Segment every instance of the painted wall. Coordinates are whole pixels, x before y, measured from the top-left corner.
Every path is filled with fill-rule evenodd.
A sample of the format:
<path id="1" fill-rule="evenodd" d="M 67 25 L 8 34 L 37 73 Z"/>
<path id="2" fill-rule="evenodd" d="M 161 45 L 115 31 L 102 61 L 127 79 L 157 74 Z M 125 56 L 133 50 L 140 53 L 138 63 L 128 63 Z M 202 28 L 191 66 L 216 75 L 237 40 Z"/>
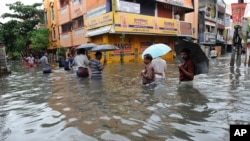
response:
<path id="1" fill-rule="evenodd" d="M 198 15 L 199 11 L 198 13 L 199 9 L 199 0 L 194 0 L 194 12 L 188 13 L 185 15 L 185 21 L 192 23 L 192 26 L 195 32 L 193 32 L 193 37 L 197 39 L 198 39 Z"/>
<path id="2" fill-rule="evenodd" d="M 71 21 L 71 14 L 70 7 L 71 6 L 67 5 L 63 7 L 60 7 L 60 5 L 58 1 L 58 9 L 59 7 L 58 12 L 58 16 L 59 14 L 58 21 L 59 25 L 61 25 L 66 23 L 70 21 Z"/>
<path id="3" fill-rule="evenodd" d="M 47 27 L 50 31 L 50 35 L 49 37 L 50 43 L 48 47 L 50 49 L 55 49 L 59 47 L 60 47 L 59 29 L 58 18 L 58 11 L 57 13 L 58 9 L 58 0 L 45 0 L 43 4 L 44 4 L 44 8 L 45 8 L 47 12 L 46 11 L 47 15 Z M 53 4 L 54 10 L 54 20 L 52 20 L 51 15 L 51 2 L 55 3 Z M 53 28 L 55 29 L 55 37 L 56 37 L 54 40 L 52 36 Z"/>
<path id="4" fill-rule="evenodd" d="M 171 18 L 169 19 L 173 18 L 172 15 L 172 10 L 170 9 L 165 8 L 166 6 L 165 5 L 167 4 L 157 3 L 157 10 L 158 8 L 157 13 L 158 17 L 167 18 Z"/>
<path id="5" fill-rule="evenodd" d="M 71 13 L 71 18 L 74 19 L 84 15 L 85 12 L 86 14 L 86 10 L 85 7 L 83 3 L 84 3 L 83 0 L 81 0 L 81 2 L 78 0 L 74 1 L 71 1 L 71 9 L 70 7 Z"/>
<path id="6" fill-rule="evenodd" d="M 87 1 L 86 4 L 86 10 L 88 11 L 98 7 L 106 4 L 106 0 L 85 0 L 83 1 Z"/>
<path id="7" fill-rule="evenodd" d="M 123 49 L 124 55 L 124 62 L 131 62 L 142 61 L 142 57 L 141 55 L 144 50 L 149 46 L 154 43 L 164 43 L 168 45 L 174 50 L 174 37 L 167 36 L 163 36 L 143 35 L 125 35 L 124 42 L 124 48 L 122 48 L 121 34 L 105 34 L 107 35 L 92 37 L 91 40 L 92 41 L 98 44 L 106 44 L 106 43 L 118 46 L 121 49 Z M 115 50 L 117 51 L 112 51 L 106 52 L 106 58 L 109 64 L 110 63 L 119 63 L 120 61 L 120 51 L 122 50 Z M 169 61 L 173 61 L 174 55 L 174 51 L 172 51 L 166 55 L 162 56 L 162 58 Z M 91 58 L 94 58 L 94 53 L 90 53 Z"/>

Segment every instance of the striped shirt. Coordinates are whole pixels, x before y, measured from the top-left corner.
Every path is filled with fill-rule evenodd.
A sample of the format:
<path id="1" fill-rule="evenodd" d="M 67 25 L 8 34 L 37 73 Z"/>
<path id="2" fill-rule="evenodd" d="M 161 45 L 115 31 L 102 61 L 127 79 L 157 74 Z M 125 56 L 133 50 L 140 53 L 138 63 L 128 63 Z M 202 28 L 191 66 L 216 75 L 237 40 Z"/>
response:
<path id="1" fill-rule="evenodd" d="M 102 79 L 102 69 L 101 71 L 102 66 L 101 62 L 98 60 L 91 60 L 89 64 L 90 64 L 91 74 L 91 79 Z"/>

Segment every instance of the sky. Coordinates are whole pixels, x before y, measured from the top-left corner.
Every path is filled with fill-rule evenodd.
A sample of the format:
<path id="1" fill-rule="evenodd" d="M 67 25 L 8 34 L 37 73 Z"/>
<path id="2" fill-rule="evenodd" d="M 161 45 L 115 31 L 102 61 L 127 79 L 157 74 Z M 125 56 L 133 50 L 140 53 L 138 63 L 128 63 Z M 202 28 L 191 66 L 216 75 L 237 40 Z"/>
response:
<path id="1" fill-rule="evenodd" d="M 10 13 L 9 9 L 8 8 L 5 4 L 8 4 L 16 2 L 18 0 L 0 0 L 0 8 L 1 6 L 0 11 L 0 16 L 4 13 Z M 43 0 L 20 0 L 23 4 L 28 5 L 32 5 L 34 3 L 42 3 Z M 225 0 L 223 1 L 227 4 L 233 3 L 237 3 L 239 1 L 237 0 Z M 11 20 L 6 18 L 4 19 L 0 18 L 0 22 L 4 23 L 8 21 L 9 20 Z M 250 0 L 246 0 L 249 1 L 250 3 Z"/>
<path id="2" fill-rule="evenodd" d="M 0 10 L 0 17 L 1 17 L 2 14 L 5 13 L 11 13 L 11 12 L 7 6 L 5 5 L 7 4 L 11 4 L 17 2 L 15 1 L 19 1 L 17 0 L 0 0 L 0 8 L 1 6 Z M 43 0 L 19 0 L 20 1 L 25 5 L 32 5 L 34 3 L 43 3 Z M 11 20 L 6 18 L 4 19 L 0 18 L 0 20 L 0 22 L 4 23 L 8 21 L 9 20 Z"/>

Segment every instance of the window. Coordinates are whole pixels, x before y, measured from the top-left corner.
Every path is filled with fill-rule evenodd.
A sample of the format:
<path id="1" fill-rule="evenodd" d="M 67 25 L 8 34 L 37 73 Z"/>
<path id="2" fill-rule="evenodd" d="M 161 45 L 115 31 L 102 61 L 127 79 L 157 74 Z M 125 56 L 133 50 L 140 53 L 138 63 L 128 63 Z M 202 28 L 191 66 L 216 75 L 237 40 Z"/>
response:
<path id="1" fill-rule="evenodd" d="M 54 6 L 52 4 L 51 9 L 51 19 L 54 20 Z"/>
<path id="2" fill-rule="evenodd" d="M 77 18 L 72 21 L 73 25 L 73 29 L 81 27 L 85 26 L 84 25 L 83 16 L 81 16 Z"/>
<path id="3" fill-rule="evenodd" d="M 45 24 L 48 24 L 47 13 L 47 11 L 45 11 L 44 14 L 44 18 Z"/>
<path id="4" fill-rule="evenodd" d="M 69 32 L 70 32 L 72 28 L 72 24 L 71 23 L 67 23 L 63 25 L 62 26 L 62 33 Z"/>
<path id="5" fill-rule="evenodd" d="M 52 41 L 56 41 L 56 34 L 55 27 L 53 27 L 52 32 Z"/>
<path id="6" fill-rule="evenodd" d="M 60 0 L 60 6 L 61 8 L 66 6 L 67 4 L 66 0 Z"/>

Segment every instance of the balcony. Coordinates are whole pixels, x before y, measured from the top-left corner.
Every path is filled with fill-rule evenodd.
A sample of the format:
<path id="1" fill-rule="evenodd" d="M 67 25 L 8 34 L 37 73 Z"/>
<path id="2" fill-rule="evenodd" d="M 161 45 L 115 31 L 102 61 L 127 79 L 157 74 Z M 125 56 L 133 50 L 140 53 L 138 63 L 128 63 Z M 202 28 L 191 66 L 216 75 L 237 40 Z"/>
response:
<path id="1" fill-rule="evenodd" d="M 74 1 L 72 1 L 71 10 L 71 18 L 74 19 L 78 17 L 83 15 L 85 12 L 85 10 L 83 6 L 82 1 L 76 0 Z"/>
<path id="2" fill-rule="evenodd" d="M 139 34 L 143 35 L 148 34 L 156 35 L 177 36 L 177 35 L 182 36 L 192 36 L 192 24 L 187 22 L 182 21 L 178 21 L 174 19 L 156 17 L 137 14 L 131 13 L 119 12 L 115 12 L 117 13 L 110 12 L 96 17 L 90 18 L 86 21 L 87 25 L 87 36 L 93 36 L 108 33 L 118 33 L 135 34 Z M 101 32 L 97 32 L 98 31 L 103 31 Z M 94 34 L 91 33 L 95 32 Z"/>
<path id="3" fill-rule="evenodd" d="M 216 42 L 216 33 L 206 32 L 202 33 L 200 33 L 199 36 L 199 43 L 202 44 L 215 44 Z"/>
<path id="4" fill-rule="evenodd" d="M 224 42 L 225 41 L 223 35 L 217 34 L 217 41 Z"/>
<path id="5" fill-rule="evenodd" d="M 223 19 L 217 18 L 217 27 L 220 29 L 225 29 L 225 24 Z"/>
<path id="6" fill-rule="evenodd" d="M 192 23 L 187 22 L 183 21 L 177 21 L 178 36 L 193 36 L 192 27 Z"/>
<path id="7" fill-rule="evenodd" d="M 61 33 L 60 38 L 60 45 L 64 47 L 72 47 L 72 32 L 68 32 L 66 33 Z"/>
<path id="8" fill-rule="evenodd" d="M 69 7 L 69 5 L 67 5 L 59 9 L 59 14 L 58 19 L 59 25 L 61 25 L 70 21 L 71 21 Z"/>
<path id="9" fill-rule="evenodd" d="M 76 46 L 87 42 L 86 37 L 85 39 L 85 34 L 83 26 L 82 28 L 75 29 L 72 31 L 73 45 L 74 46 Z"/>

